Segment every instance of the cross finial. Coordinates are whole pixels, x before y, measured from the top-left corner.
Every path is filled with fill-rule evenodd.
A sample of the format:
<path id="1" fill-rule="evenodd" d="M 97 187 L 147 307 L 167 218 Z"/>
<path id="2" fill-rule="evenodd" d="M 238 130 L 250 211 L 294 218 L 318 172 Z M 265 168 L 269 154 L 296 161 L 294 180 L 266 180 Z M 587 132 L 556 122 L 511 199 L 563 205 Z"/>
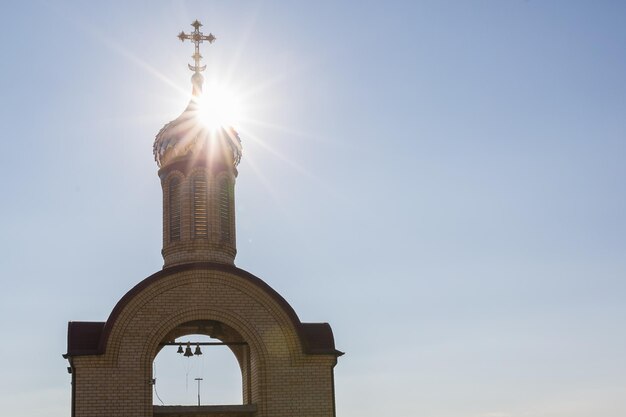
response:
<path id="1" fill-rule="evenodd" d="M 192 56 L 194 59 L 194 65 L 188 64 L 189 69 L 197 74 L 205 70 L 207 65 L 200 66 L 200 60 L 202 56 L 199 52 L 199 46 L 203 41 L 207 41 L 212 44 L 216 39 L 212 33 L 209 33 L 209 35 L 205 35 L 199 30 L 202 25 L 197 19 L 190 25 L 194 27 L 194 31 L 187 34 L 182 30 L 178 36 L 181 41 L 188 40 L 192 41 L 195 45 L 195 52 Z"/>

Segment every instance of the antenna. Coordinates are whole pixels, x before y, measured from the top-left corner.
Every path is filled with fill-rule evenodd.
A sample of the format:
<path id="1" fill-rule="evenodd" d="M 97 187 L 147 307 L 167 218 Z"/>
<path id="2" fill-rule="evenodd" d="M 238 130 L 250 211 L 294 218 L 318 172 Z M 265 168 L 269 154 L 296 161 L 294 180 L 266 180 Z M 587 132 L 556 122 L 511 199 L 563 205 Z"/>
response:
<path id="1" fill-rule="evenodd" d="M 200 406 L 200 382 L 204 379 L 202 378 L 195 378 L 196 381 L 198 381 L 198 406 Z"/>

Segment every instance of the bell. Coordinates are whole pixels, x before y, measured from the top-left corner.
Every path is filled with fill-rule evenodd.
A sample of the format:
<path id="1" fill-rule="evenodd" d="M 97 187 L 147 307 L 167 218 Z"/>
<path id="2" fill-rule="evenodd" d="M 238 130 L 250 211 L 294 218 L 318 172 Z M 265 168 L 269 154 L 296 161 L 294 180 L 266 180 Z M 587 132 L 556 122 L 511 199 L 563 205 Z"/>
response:
<path id="1" fill-rule="evenodd" d="M 201 352 L 200 346 L 201 345 L 197 344 L 194 352 L 194 355 L 202 355 L 202 350 Z"/>
<path id="2" fill-rule="evenodd" d="M 178 354 L 182 354 L 184 352 L 182 346 L 182 344 L 179 344 L 177 352 Z"/>
<path id="3" fill-rule="evenodd" d="M 189 357 L 193 356 L 193 354 L 190 347 L 190 343 L 188 341 L 184 354 L 185 357 Z"/>

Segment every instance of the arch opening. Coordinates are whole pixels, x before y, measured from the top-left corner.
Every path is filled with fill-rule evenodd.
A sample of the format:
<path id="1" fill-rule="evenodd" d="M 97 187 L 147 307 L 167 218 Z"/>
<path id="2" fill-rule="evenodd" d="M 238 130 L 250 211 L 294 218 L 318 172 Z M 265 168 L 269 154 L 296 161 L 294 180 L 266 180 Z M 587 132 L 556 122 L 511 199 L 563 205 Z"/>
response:
<path id="1" fill-rule="evenodd" d="M 221 322 L 210 320 L 199 320 L 181 324 L 167 334 L 160 343 L 153 361 L 153 397 L 152 402 L 154 406 L 185 406 L 236 405 L 249 404 L 249 394 L 250 358 L 249 347 L 238 332 Z"/>

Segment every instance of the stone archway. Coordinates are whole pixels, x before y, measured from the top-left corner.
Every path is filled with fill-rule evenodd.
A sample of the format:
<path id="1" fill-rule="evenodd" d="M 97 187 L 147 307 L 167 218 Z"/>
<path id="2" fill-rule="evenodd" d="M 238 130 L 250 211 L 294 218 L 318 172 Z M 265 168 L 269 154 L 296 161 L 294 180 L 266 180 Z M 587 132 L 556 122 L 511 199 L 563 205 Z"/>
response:
<path id="1" fill-rule="evenodd" d="M 211 397 L 202 395 L 202 404 L 241 404 L 250 403 L 250 353 L 248 344 L 236 330 L 222 322 L 209 320 L 198 320 L 182 324 L 168 333 L 160 343 L 153 362 L 154 394 L 163 396 L 163 398 L 153 398 L 153 405 L 178 405 L 190 403 L 191 395 L 182 393 L 181 376 L 185 374 L 185 392 L 188 393 L 189 376 L 201 377 L 202 392 L 208 389 L 213 393 Z M 198 384 L 192 404 L 200 404 L 200 384 Z"/>
<path id="2" fill-rule="evenodd" d="M 202 345 L 204 355 L 210 354 L 210 344 L 223 343 L 225 348 L 230 351 L 238 364 L 241 383 L 240 387 L 241 399 L 240 404 L 251 404 L 251 379 L 252 379 L 250 362 L 251 358 L 251 353 L 249 344 L 235 329 L 225 323 L 214 320 L 195 320 L 188 322 L 182 323 L 170 331 L 159 343 L 153 362 L 165 346 L 171 345 L 186 348 L 184 342 L 180 343 L 174 342 L 178 339 L 188 335 L 202 335 L 212 337 L 212 342 L 201 343 L 197 344 L 191 343 L 191 348 L 199 347 Z M 221 405 L 226 405 L 227 403 L 221 403 Z"/>
<path id="3" fill-rule="evenodd" d="M 163 415 L 152 406 L 152 362 L 164 343 L 179 335 L 190 333 L 214 335 L 226 341 L 245 342 L 232 348 L 242 371 L 244 409 L 228 412 L 244 412 L 258 417 L 334 416 L 332 369 L 340 352 L 335 350 L 329 325 L 325 324 L 302 324 L 283 298 L 258 278 L 235 267 L 215 264 L 187 264 L 166 269 L 144 280 L 122 298 L 105 324 L 101 326 L 92 350 L 81 352 L 70 348 L 69 355 L 74 370 L 76 416 L 144 416 Z M 171 415 L 220 415 L 224 409 L 196 409 L 173 410 Z M 78 340 L 82 325 L 70 326 L 70 339 Z M 101 404 L 94 413 L 94 402 Z"/>
<path id="4" fill-rule="evenodd" d="M 204 350 L 203 355 L 211 354 L 209 345 L 215 343 L 224 343 L 224 347 L 228 349 L 238 364 L 241 380 L 240 390 L 242 401 L 235 403 L 222 402 L 216 405 L 200 405 L 200 399 L 198 391 L 198 404 L 188 405 L 173 404 L 163 405 L 153 405 L 153 415 L 163 417 L 189 415 L 197 416 L 202 415 L 220 415 L 224 413 L 232 417 L 253 415 L 257 407 L 251 402 L 251 383 L 252 379 L 250 362 L 251 356 L 250 346 L 239 332 L 225 323 L 217 320 L 195 320 L 183 323 L 170 330 L 158 345 L 154 360 L 169 345 L 183 347 L 184 343 L 176 343 L 175 340 L 188 335 L 202 335 L 211 337 L 212 342 L 199 343 L 190 347 L 203 345 Z"/>

